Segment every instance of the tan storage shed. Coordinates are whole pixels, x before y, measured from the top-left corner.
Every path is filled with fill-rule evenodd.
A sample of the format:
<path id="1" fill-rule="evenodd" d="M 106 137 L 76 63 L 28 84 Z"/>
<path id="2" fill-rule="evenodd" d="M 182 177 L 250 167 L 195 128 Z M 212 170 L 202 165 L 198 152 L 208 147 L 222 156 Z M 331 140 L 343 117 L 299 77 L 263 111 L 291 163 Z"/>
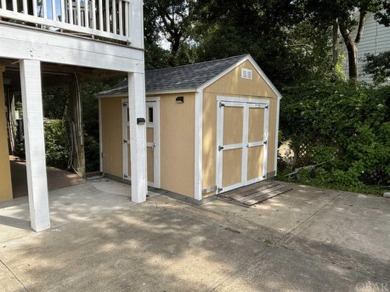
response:
<path id="1" fill-rule="evenodd" d="M 150 186 L 168 191 L 173 195 L 181 195 L 190 200 L 198 202 L 210 196 L 261 181 L 276 175 L 277 167 L 277 156 L 279 109 L 281 95 L 249 54 L 222 59 L 170 68 L 146 71 L 146 92 L 147 158 L 148 162 L 147 169 L 148 182 Z M 130 163 L 128 97 L 127 80 L 112 88 L 99 94 L 101 162 L 101 171 L 113 177 L 130 180 Z"/>

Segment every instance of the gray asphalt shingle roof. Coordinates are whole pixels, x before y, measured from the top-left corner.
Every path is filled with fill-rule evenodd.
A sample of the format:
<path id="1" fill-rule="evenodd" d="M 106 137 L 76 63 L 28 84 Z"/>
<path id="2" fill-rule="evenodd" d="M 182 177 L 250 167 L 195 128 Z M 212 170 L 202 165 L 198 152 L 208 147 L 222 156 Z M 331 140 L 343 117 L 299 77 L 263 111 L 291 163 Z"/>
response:
<path id="1" fill-rule="evenodd" d="M 145 75 L 146 93 L 182 90 L 193 90 L 197 88 L 218 75 L 249 55 L 240 55 L 223 59 L 215 60 L 180 66 L 146 71 Z M 97 96 L 106 96 L 125 95 L 128 91 L 128 83 L 126 79 L 107 91 L 100 92 Z"/>

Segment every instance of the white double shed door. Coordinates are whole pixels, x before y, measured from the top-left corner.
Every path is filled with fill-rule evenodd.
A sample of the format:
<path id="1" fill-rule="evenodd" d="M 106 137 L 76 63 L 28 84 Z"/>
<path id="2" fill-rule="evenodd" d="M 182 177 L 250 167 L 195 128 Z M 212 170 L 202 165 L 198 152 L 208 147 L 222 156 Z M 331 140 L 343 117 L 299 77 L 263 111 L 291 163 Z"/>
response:
<path id="1" fill-rule="evenodd" d="M 267 153 L 269 110 L 269 102 L 266 100 L 241 98 L 218 97 L 217 104 L 217 193 L 221 193 L 266 179 L 267 173 Z"/>

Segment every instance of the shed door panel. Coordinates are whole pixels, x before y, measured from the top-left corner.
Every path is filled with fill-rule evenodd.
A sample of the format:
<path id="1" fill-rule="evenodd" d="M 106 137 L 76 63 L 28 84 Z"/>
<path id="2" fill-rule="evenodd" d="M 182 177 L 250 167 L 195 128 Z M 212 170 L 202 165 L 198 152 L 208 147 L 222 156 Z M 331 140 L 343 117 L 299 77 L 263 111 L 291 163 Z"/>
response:
<path id="1" fill-rule="evenodd" d="M 264 174 L 264 169 L 262 165 L 264 160 L 264 147 L 262 146 L 258 146 L 254 147 L 250 147 L 248 150 L 248 154 L 247 175 L 247 180 L 249 181 L 254 180 L 260 178 L 262 178 Z"/>
<path id="2" fill-rule="evenodd" d="M 248 141 L 249 143 L 263 141 L 264 139 L 264 130 L 265 112 L 265 108 L 255 107 L 249 107 L 249 116 L 248 137 Z"/>
<path id="3" fill-rule="evenodd" d="M 265 178 L 266 166 L 267 162 L 265 158 L 266 157 L 267 133 L 268 107 L 260 104 L 257 105 L 253 104 L 248 104 L 248 138 L 247 147 L 248 151 L 247 160 L 248 160 L 247 167 L 247 184 L 255 182 Z"/>
<path id="4" fill-rule="evenodd" d="M 148 126 L 147 130 L 147 172 L 148 182 L 153 183 L 154 183 L 154 136 L 154 128 Z"/>
<path id="5" fill-rule="evenodd" d="M 227 146 L 233 144 L 243 144 L 243 123 L 244 107 L 238 107 L 224 106 L 224 118 L 223 127 L 224 131 L 223 136 L 223 144 Z"/>

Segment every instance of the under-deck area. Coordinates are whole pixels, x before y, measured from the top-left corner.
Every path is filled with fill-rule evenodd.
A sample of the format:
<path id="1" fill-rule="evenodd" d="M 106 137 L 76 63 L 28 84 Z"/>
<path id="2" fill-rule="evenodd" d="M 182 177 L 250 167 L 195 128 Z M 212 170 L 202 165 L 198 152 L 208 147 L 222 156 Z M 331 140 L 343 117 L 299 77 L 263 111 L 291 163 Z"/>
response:
<path id="1" fill-rule="evenodd" d="M 46 170 L 44 126 L 44 115 L 42 107 L 42 91 L 45 86 L 67 84 L 71 87 L 81 79 L 95 80 L 109 76 L 122 76 L 128 78 L 129 88 L 129 113 L 133 118 L 129 124 L 134 134 L 131 145 L 134 158 L 133 169 L 132 200 L 139 203 L 145 201 L 147 192 L 145 141 L 146 131 L 144 125 L 137 125 L 136 120 L 145 116 L 144 48 L 143 43 L 143 4 L 141 0 L 128 1 L 118 0 L 81 1 L 55 0 L 0 0 L 0 60 L 1 84 L 0 89 L 1 111 L 8 114 L 5 100 L 13 96 L 14 92 L 19 91 L 21 97 L 26 164 L 27 184 L 31 225 L 35 232 L 50 228 L 50 214 L 48 198 L 48 180 Z M 0 173 L 6 173 L 1 179 L 1 184 L 9 189 L 11 183 L 7 141 L 3 139 L 7 136 L 7 121 L 5 116 L 0 116 L 1 136 Z M 80 94 L 75 90 L 73 96 L 75 112 L 74 119 L 76 141 L 83 150 L 82 118 Z M 82 162 L 79 173 L 84 175 Z"/>

